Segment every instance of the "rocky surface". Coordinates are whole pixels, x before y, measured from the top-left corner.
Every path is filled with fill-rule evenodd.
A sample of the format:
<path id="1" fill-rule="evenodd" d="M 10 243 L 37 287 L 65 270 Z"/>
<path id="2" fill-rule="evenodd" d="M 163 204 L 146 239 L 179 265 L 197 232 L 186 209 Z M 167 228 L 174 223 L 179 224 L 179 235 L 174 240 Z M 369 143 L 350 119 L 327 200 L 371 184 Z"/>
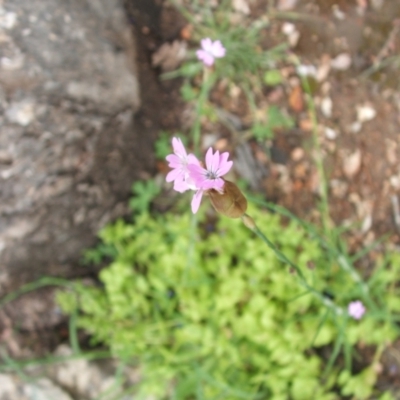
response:
<path id="1" fill-rule="evenodd" d="M 0 400 L 83 400 L 98 399 L 109 400 L 113 399 L 126 400 L 132 399 L 130 392 L 138 382 L 139 375 L 136 369 L 118 366 L 114 360 L 110 359 L 99 361 L 89 361 L 82 357 L 55 363 L 47 367 L 33 366 L 20 370 L 19 374 L 5 373 L 0 373 Z M 60 358 L 72 356 L 72 351 L 67 345 L 61 345 L 56 349 L 54 356 Z M 128 394 L 122 393 L 129 388 Z"/>
<path id="2" fill-rule="evenodd" d="M 5 295 L 5 289 L 46 274 L 69 276 L 80 258 L 82 249 L 93 244 L 98 230 L 108 221 L 126 213 L 125 205 L 132 181 L 151 163 L 144 154 L 150 151 L 152 143 L 140 147 L 138 136 L 133 128 L 132 115 L 139 105 L 138 81 L 135 66 L 134 42 L 120 2 L 116 0 L 75 0 L 56 2 L 49 0 L 0 0 L 0 296 Z"/>
<path id="3" fill-rule="evenodd" d="M 47 378 L 43 378 L 33 383 L 22 382 L 18 377 L 12 375 L 0 374 L 0 400 L 73 400 L 69 395 Z"/>

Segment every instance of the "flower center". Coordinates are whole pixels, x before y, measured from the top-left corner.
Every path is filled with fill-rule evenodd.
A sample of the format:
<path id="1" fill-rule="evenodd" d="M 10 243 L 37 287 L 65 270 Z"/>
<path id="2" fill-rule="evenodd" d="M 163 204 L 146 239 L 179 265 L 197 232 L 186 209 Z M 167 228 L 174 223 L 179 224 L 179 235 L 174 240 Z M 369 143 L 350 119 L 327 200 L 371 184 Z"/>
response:
<path id="1" fill-rule="evenodd" d="M 208 178 L 206 179 L 217 179 L 218 177 L 217 173 L 212 171 L 207 171 L 206 177 Z"/>

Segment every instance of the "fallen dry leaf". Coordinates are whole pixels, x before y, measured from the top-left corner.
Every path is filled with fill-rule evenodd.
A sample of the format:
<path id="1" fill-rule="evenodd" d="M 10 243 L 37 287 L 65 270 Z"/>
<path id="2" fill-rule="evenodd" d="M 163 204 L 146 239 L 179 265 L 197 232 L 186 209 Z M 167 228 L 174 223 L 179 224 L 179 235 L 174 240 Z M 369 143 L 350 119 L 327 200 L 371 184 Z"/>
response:
<path id="1" fill-rule="evenodd" d="M 302 118 L 299 122 L 299 126 L 302 131 L 310 132 L 311 131 L 313 127 L 313 123 L 311 119 L 307 118 L 303 119 Z"/>
<path id="2" fill-rule="evenodd" d="M 162 71 L 166 72 L 171 71 L 177 68 L 182 62 L 185 58 L 186 55 L 187 43 L 184 41 L 175 40 L 173 43 L 164 43 L 152 56 L 152 66 L 154 67 L 161 66 Z"/>
<path id="3" fill-rule="evenodd" d="M 180 32 L 180 36 L 183 40 L 188 41 L 191 39 L 193 31 L 193 27 L 190 23 L 182 28 Z"/>
<path id="4" fill-rule="evenodd" d="M 304 110 L 304 106 L 303 93 L 300 85 L 296 85 L 293 89 L 289 96 L 289 104 L 291 109 L 296 112 L 300 112 Z"/>

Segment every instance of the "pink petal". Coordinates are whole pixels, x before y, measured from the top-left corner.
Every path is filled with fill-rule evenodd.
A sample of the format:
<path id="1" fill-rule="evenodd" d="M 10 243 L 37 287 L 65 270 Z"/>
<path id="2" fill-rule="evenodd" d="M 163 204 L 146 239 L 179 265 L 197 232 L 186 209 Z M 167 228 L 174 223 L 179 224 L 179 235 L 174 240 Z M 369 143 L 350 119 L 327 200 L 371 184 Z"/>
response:
<path id="1" fill-rule="evenodd" d="M 205 38 L 201 40 L 201 46 L 203 50 L 209 53 L 211 53 L 213 48 L 213 43 L 211 39 L 209 38 Z"/>
<path id="2" fill-rule="evenodd" d="M 200 49 L 196 51 L 196 55 L 199 60 L 202 61 L 203 61 L 204 58 L 207 54 L 204 50 Z"/>
<path id="3" fill-rule="evenodd" d="M 210 147 L 207 152 L 205 158 L 205 159 L 207 170 L 210 170 L 213 163 L 213 151 L 211 147 Z"/>
<path id="4" fill-rule="evenodd" d="M 203 50 L 197 50 L 196 54 L 198 59 L 203 62 L 206 66 L 212 66 L 214 63 L 214 57 L 209 53 Z"/>
<path id="5" fill-rule="evenodd" d="M 207 184 L 209 181 L 206 177 L 202 176 L 203 177 L 195 177 L 197 178 L 192 180 L 195 182 L 195 186 L 199 189 L 208 189 Z"/>
<path id="6" fill-rule="evenodd" d="M 182 177 L 183 180 L 183 174 L 181 170 L 177 169 L 173 169 L 167 174 L 166 179 L 167 182 L 171 182 Z"/>
<path id="7" fill-rule="evenodd" d="M 222 43 L 218 40 L 214 42 L 212 48 L 211 53 L 214 57 L 219 58 L 224 57 L 226 53 L 226 49 L 223 47 Z"/>
<path id="8" fill-rule="evenodd" d="M 190 164 L 188 166 L 189 177 L 188 179 L 192 185 L 193 186 L 198 189 L 202 188 L 203 181 L 207 178 L 205 178 L 205 174 L 207 171 L 203 169 L 200 165 Z"/>
<path id="9" fill-rule="evenodd" d="M 218 176 L 222 176 L 226 174 L 231 168 L 233 164 L 233 162 L 232 161 L 228 161 L 229 153 L 227 152 L 221 154 L 220 159 L 219 165 Z"/>
<path id="10" fill-rule="evenodd" d="M 221 153 L 220 158 L 220 165 L 221 165 L 228 161 L 229 155 L 229 153 L 227 152 L 223 152 L 225 153 Z"/>
<path id="11" fill-rule="evenodd" d="M 198 185 L 204 190 L 216 189 L 215 186 L 215 181 L 213 180 L 204 180 L 201 185 Z"/>
<path id="12" fill-rule="evenodd" d="M 231 161 L 227 161 L 227 162 L 223 164 L 220 168 L 218 172 L 218 176 L 222 176 L 229 172 L 233 164 L 233 162 Z"/>
<path id="13" fill-rule="evenodd" d="M 181 193 L 186 191 L 190 189 L 190 188 L 187 182 L 182 180 L 178 180 L 178 179 L 174 181 L 174 190 L 177 191 Z"/>
<path id="14" fill-rule="evenodd" d="M 219 168 L 220 160 L 220 155 L 218 150 L 217 150 L 214 155 L 212 160 L 212 164 L 210 168 L 208 168 L 209 170 L 213 172 L 217 172 Z"/>
<path id="15" fill-rule="evenodd" d="M 199 165 L 197 164 L 188 164 L 187 166 L 190 176 L 194 179 L 203 179 L 207 172 L 207 170 L 206 170 Z"/>
<path id="16" fill-rule="evenodd" d="M 224 186 L 224 182 L 225 183 L 223 179 L 219 178 L 214 181 L 214 189 L 219 191 L 223 191 L 222 190 Z"/>
<path id="17" fill-rule="evenodd" d="M 200 162 L 196 157 L 196 156 L 190 153 L 189 155 L 188 153 L 187 160 L 188 164 L 192 164 L 200 166 Z"/>
<path id="18" fill-rule="evenodd" d="M 181 160 L 178 156 L 174 154 L 171 154 L 167 156 L 166 159 L 170 164 L 169 166 L 173 168 L 175 168 L 181 165 L 182 164 Z"/>
<path id="19" fill-rule="evenodd" d="M 214 64 L 214 60 L 215 61 L 213 56 L 208 54 L 207 54 L 206 58 L 203 61 L 206 66 L 210 67 Z"/>
<path id="20" fill-rule="evenodd" d="M 174 151 L 175 154 L 184 158 L 188 157 L 187 156 L 187 154 L 182 142 L 181 139 L 173 137 L 172 142 L 172 144 Z"/>
<path id="21" fill-rule="evenodd" d="M 199 208 L 201 201 L 203 193 L 203 190 L 198 190 L 194 195 L 192 200 L 191 203 L 191 207 L 193 214 L 196 214 Z"/>
<path id="22" fill-rule="evenodd" d="M 204 189 L 205 190 L 209 189 L 208 184 L 210 181 L 205 178 L 201 178 L 194 180 L 196 188 L 200 189 Z"/>
<path id="23" fill-rule="evenodd" d="M 204 181 L 200 187 L 205 190 L 216 189 L 214 190 L 221 191 L 224 185 L 224 181 L 220 178 L 218 178 L 214 180 L 208 180 Z"/>

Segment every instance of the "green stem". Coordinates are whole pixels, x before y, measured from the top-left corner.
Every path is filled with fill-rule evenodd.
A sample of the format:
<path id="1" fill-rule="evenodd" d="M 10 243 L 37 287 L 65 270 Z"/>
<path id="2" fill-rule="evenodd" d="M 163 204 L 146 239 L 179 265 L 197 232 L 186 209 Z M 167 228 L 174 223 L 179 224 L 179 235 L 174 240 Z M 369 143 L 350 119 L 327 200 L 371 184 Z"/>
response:
<path id="1" fill-rule="evenodd" d="M 284 208 L 280 206 L 270 203 L 248 196 L 249 199 L 267 208 L 272 211 L 294 220 L 301 225 L 303 229 L 307 231 L 314 238 L 315 238 L 323 249 L 327 250 L 331 258 L 335 260 L 344 271 L 349 274 L 352 280 L 359 286 L 360 290 L 368 304 L 370 308 L 376 309 L 376 305 L 372 301 L 368 284 L 364 281 L 353 265 L 353 261 L 348 259 L 344 253 L 334 245 L 331 239 L 323 236 L 310 224 L 302 220 Z"/>
<path id="2" fill-rule="evenodd" d="M 303 85 L 306 91 L 306 98 L 307 106 L 309 110 L 312 123 L 313 139 L 313 145 L 316 151 L 315 160 L 316 165 L 320 181 L 321 208 L 323 228 L 324 228 L 324 233 L 327 234 L 331 231 L 331 225 L 329 212 L 328 193 L 328 187 L 327 180 L 324 168 L 322 155 L 320 143 L 318 135 L 318 125 L 317 121 L 315 105 L 312 98 L 311 91 L 307 79 L 303 79 Z"/>
<path id="3" fill-rule="evenodd" d="M 10 363 L 7 365 L 0 365 L 0 371 L 6 372 L 9 371 L 14 371 L 31 366 L 35 366 L 39 365 L 42 366 L 47 365 L 51 365 L 56 363 L 60 363 L 72 360 L 79 359 L 93 360 L 111 358 L 112 354 L 108 351 L 96 351 L 92 352 L 82 352 L 78 354 L 73 354 L 70 356 L 53 356 L 47 357 L 40 359 L 36 359 L 24 361 L 15 361 L 13 360 L 12 364 Z"/>
<path id="4" fill-rule="evenodd" d="M 200 149 L 201 125 L 201 118 L 204 113 L 204 105 L 208 97 L 210 90 L 214 84 L 215 78 L 212 72 L 208 67 L 204 67 L 203 72 L 203 77 L 202 84 L 195 111 L 195 120 L 192 129 L 192 134 L 195 154 L 198 154 Z"/>
<path id="5" fill-rule="evenodd" d="M 9 294 L 3 297 L 0 301 L 0 308 L 12 301 L 16 299 L 22 295 L 38 289 L 43 287 L 52 286 L 61 286 L 69 288 L 73 288 L 73 283 L 61 278 L 45 277 L 38 280 L 24 285 L 20 288 Z"/>
<path id="6" fill-rule="evenodd" d="M 252 218 L 246 214 L 243 215 L 242 220 L 246 226 L 250 229 L 274 252 L 278 259 L 291 267 L 296 271 L 299 278 L 299 284 L 304 288 L 311 293 L 323 304 L 330 309 L 337 315 L 344 315 L 344 310 L 334 304 L 332 300 L 315 289 L 309 285 L 300 267 L 288 258 L 269 240 L 257 226 Z M 251 221 L 249 224 L 249 218 Z"/>

